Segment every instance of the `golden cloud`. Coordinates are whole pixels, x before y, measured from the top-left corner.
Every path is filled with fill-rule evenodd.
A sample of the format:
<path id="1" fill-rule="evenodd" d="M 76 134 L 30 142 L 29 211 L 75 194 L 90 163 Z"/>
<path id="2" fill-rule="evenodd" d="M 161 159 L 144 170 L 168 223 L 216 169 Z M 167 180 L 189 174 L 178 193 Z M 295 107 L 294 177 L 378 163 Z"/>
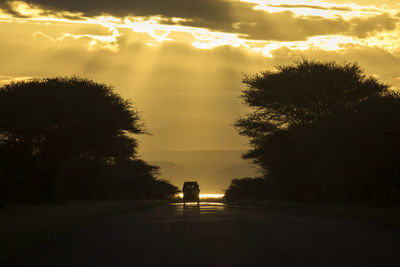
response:
<path id="1" fill-rule="evenodd" d="M 152 41 L 146 41 L 147 45 L 156 47 L 163 42 L 190 42 L 192 46 L 201 49 L 210 49 L 222 46 L 238 47 L 250 53 L 256 53 L 269 57 L 273 57 L 273 51 L 284 47 L 291 50 L 303 51 L 316 48 L 326 51 L 347 49 L 351 47 L 378 47 L 396 55 L 400 45 L 397 37 L 400 31 L 399 18 L 396 14 L 397 10 L 370 5 L 366 6 L 354 4 L 340 4 L 314 0 L 278 1 L 243 0 L 241 1 L 217 1 L 222 5 L 231 8 L 230 16 L 223 16 L 219 19 L 205 21 L 202 17 L 185 18 L 186 13 L 182 13 L 182 17 L 166 17 L 161 15 L 147 16 L 132 16 L 118 17 L 110 15 L 94 16 L 86 16 L 84 11 L 58 10 L 45 9 L 39 0 L 36 5 L 21 1 L 8 1 L 0 11 L 0 22 L 34 24 L 50 26 L 61 29 L 69 25 L 76 25 L 67 31 L 60 31 L 57 36 L 48 34 L 45 29 L 32 32 L 33 38 L 43 37 L 54 42 L 63 42 L 68 39 L 77 40 L 85 40 L 87 50 L 92 51 L 99 50 L 107 50 L 111 52 L 118 52 L 120 48 L 121 32 L 127 30 L 148 35 Z M 82 31 L 83 27 L 89 28 L 100 27 L 106 29 L 106 34 L 96 34 Z M 185 33 L 185 39 L 179 39 L 181 35 Z M 77 28 L 81 28 L 81 32 L 76 33 Z M 306 8 L 312 12 L 304 12 Z"/>

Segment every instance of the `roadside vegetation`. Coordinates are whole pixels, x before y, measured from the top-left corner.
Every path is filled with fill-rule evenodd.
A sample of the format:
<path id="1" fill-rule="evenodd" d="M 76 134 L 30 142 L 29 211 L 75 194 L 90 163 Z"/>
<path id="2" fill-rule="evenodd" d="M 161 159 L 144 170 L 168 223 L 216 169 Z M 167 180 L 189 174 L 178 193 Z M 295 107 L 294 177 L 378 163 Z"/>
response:
<path id="1" fill-rule="evenodd" d="M 146 134 L 139 113 L 133 108 L 132 103 L 118 95 L 112 87 L 89 80 L 73 77 L 67 78 L 49 78 L 15 82 L 0 86 L 0 204 L 17 202 L 32 203 L 43 202 L 50 203 L 55 201 L 77 199 L 94 199 L 99 200 L 165 198 L 176 193 L 178 189 L 165 180 L 158 178 L 158 167 L 150 165 L 140 159 L 137 153 L 138 144 L 133 135 Z"/>
<path id="2" fill-rule="evenodd" d="M 362 69 L 356 64 L 341 64 L 334 62 L 319 62 L 305 60 L 291 65 L 279 66 L 273 71 L 266 71 L 245 77 L 243 81 L 246 87 L 242 92 L 242 99 L 252 111 L 234 123 L 240 134 L 248 137 L 251 148 L 243 157 L 250 160 L 260 168 L 262 176 L 255 179 L 244 178 L 234 179 L 226 192 L 226 201 L 255 198 L 260 199 L 344 203 L 368 202 L 386 206 L 392 206 L 400 203 L 400 166 L 397 161 L 400 150 L 400 96 L 398 92 L 390 89 L 389 85 L 379 82 L 376 78 L 365 75 Z"/>

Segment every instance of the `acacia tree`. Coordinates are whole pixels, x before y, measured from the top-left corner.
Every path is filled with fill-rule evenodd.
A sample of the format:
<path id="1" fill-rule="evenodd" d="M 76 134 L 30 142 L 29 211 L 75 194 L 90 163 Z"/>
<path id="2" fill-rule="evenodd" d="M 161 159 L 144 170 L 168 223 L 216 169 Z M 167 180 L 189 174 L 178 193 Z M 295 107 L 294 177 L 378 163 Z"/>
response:
<path id="1" fill-rule="evenodd" d="M 242 92 L 242 97 L 247 106 L 253 108 L 253 111 L 235 122 L 235 126 L 241 135 L 248 136 L 253 149 L 244 156 L 253 159 L 267 169 L 265 159 L 266 147 L 272 134 L 296 128 L 305 128 L 310 127 L 335 114 L 347 110 L 354 110 L 359 103 L 367 99 L 377 97 L 388 91 L 388 85 L 380 83 L 373 77 L 367 77 L 357 64 L 340 64 L 333 62 L 319 62 L 304 60 L 295 64 L 286 66 L 277 66 L 276 71 L 265 71 L 258 74 L 245 77 L 242 82 L 247 86 Z"/>
<path id="2" fill-rule="evenodd" d="M 74 157 L 82 157 L 109 162 L 132 158 L 136 156 L 137 143 L 131 134 L 143 134 L 144 132 L 139 113 L 133 109 L 131 103 L 114 92 L 113 88 L 90 80 L 73 77 L 71 78 L 50 78 L 16 82 L 4 85 L 0 89 L 0 146 L 12 152 L 14 159 L 19 160 L 15 164 L 31 181 L 39 187 L 43 198 L 48 201 L 52 201 L 52 193 L 53 183 L 60 167 L 66 159 Z"/>
<path id="3" fill-rule="evenodd" d="M 366 201 L 379 199 L 399 201 L 400 186 L 399 177 L 400 169 L 396 163 L 400 145 L 398 139 L 399 133 L 400 95 L 390 90 L 388 85 L 378 82 L 375 78 L 366 76 L 357 64 L 340 64 L 333 62 L 317 62 L 305 60 L 289 66 L 278 66 L 276 71 L 268 71 L 246 77 L 243 81 L 247 86 L 241 93 L 246 105 L 254 111 L 236 121 L 235 125 L 241 134 L 250 138 L 251 150 L 242 156 L 260 165 L 275 195 L 282 198 L 339 201 Z"/>

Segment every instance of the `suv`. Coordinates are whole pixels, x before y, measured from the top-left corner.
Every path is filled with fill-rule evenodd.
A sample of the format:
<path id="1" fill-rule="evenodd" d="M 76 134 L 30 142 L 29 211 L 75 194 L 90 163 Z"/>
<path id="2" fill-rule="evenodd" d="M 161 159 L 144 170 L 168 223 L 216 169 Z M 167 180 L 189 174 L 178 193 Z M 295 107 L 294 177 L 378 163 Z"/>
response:
<path id="1" fill-rule="evenodd" d="M 197 202 L 198 207 L 200 204 L 200 191 L 198 183 L 194 181 L 190 181 L 192 182 L 185 182 L 183 186 L 182 193 L 183 191 L 183 200 L 185 206 L 186 202 Z"/>

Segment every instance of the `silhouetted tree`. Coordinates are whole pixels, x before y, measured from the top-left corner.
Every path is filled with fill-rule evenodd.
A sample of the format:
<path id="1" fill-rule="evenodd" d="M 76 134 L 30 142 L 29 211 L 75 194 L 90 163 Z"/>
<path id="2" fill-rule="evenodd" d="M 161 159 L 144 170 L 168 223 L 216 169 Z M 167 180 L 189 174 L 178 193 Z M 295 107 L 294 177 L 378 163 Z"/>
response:
<path id="1" fill-rule="evenodd" d="M 338 64 L 334 62 L 317 62 L 305 60 L 293 65 L 283 66 L 278 66 L 276 71 L 265 71 L 255 75 L 245 77 L 243 81 L 247 86 L 241 93 L 246 105 L 254 109 L 254 112 L 247 114 L 247 116 L 236 121 L 235 125 L 241 135 L 248 136 L 252 145 L 255 149 L 247 154 L 248 158 L 258 159 L 257 148 L 261 148 L 260 144 L 264 142 L 265 137 L 273 133 L 293 128 L 308 127 L 343 110 L 351 110 L 359 103 L 367 99 L 379 96 L 388 91 L 388 85 L 379 83 L 375 78 L 365 76 L 357 64 Z"/>
<path id="2" fill-rule="evenodd" d="M 252 76 L 246 77 L 243 81 L 247 86 L 242 96 L 248 106 L 255 110 L 237 121 L 235 125 L 241 134 L 249 137 L 252 149 L 243 156 L 252 160 L 261 166 L 265 173 L 264 177 L 274 189 L 269 195 L 278 198 L 288 198 L 298 200 L 320 200 L 345 202 L 364 201 L 400 201 L 400 168 L 397 162 L 400 144 L 400 96 L 389 90 L 389 86 L 378 82 L 375 78 L 365 76 L 357 64 L 338 64 L 334 62 L 317 62 L 305 60 L 293 65 L 278 67 L 276 71 L 268 71 Z"/>
<path id="3" fill-rule="evenodd" d="M 269 184 L 265 179 L 261 178 L 254 178 L 244 177 L 246 178 L 233 179 L 229 187 L 225 192 L 224 199 L 228 202 L 232 202 L 238 200 L 257 199 L 269 197 L 268 194 L 268 190 L 270 190 Z"/>
<path id="4" fill-rule="evenodd" d="M 18 166 L 17 170 L 29 178 L 30 182 L 38 186 L 42 196 L 46 201 L 51 201 L 53 184 L 61 166 L 68 158 L 79 157 L 106 162 L 112 162 L 135 157 L 137 142 L 131 135 L 144 133 L 139 114 L 132 107 L 131 103 L 115 93 L 111 87 L 90 80 L 73 77 L 71 78 L 52 78 L 15 82 L 4 85 L 0 88 L 0 146 L 5 150 L 11 151 L 12 158 L 3 156 L 3 162 L 7 160 Z"/>
<path id="5" fill-rule="evenodd" d="M 98 199 L 102 200 L 123 199 L 164 199 L 177 193 L 177 188 L 166 181 L 158 178 L 158 167 L 150 165 L 143 161 L 135 159 L 119 161 L 113 164 L 106 163 L 84 158 L 75 158 L 67 161 L 61 168 L 59 177 L 55 186 L 55 195 L 62 199 Z"/>

